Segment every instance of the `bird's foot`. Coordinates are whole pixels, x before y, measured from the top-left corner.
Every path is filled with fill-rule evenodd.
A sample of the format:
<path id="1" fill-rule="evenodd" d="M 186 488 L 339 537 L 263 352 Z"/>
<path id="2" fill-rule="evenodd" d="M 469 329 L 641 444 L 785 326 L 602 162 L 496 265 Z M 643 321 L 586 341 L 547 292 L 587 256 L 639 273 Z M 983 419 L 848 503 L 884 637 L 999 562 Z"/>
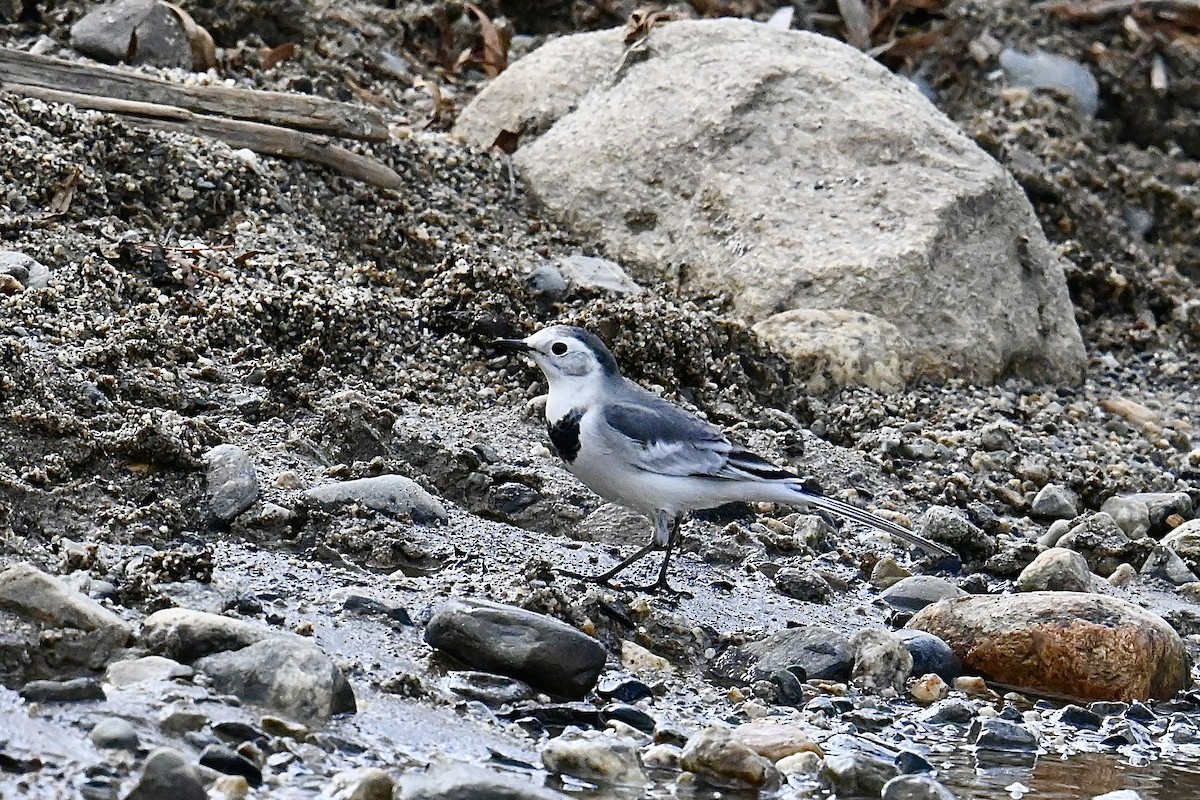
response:
<path id="1" fill-rule="evenodd" d="M 695 596 L 688 591 L 671 586 L 665 575 L 660 575 L 656 581 L 650 584 L 629 586 L 629 589 L 653 594 L 660 592 L 676 597 L 691 599 Z"/>
<path id="2" fill-rule="evenodd" d="M 695 596 L 688 591 L 672 587 L 664 575 L 653 583 L 642 585 L 626 585 L 611 582 L 615 575 L 608 573 L 604 573 L 591 575 L 558 568 L 557 573 L 563 576 L 598 585 L 621 592 L 644 592 L 653 594 L 660 592 L 671 596 L 691 599 Z"/>

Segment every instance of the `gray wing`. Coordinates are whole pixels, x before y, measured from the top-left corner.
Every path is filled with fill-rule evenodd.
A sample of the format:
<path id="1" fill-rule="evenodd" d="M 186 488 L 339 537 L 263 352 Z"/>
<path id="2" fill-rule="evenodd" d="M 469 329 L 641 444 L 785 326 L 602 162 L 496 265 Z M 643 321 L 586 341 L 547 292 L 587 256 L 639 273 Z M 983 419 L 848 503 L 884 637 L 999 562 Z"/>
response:
<path id="1" fill-rule="evenodd" d="M 631 464 L 640 470 L 667 475 L 709 478 L 719 480 L 779 480 L 796 479 L 795 475 L 768 462 L 728 439 L 721 430 L 696 416 L 648 392 L 643 395 L 608 404 L 603 411 L 606 422 L 624 441 Z"/>

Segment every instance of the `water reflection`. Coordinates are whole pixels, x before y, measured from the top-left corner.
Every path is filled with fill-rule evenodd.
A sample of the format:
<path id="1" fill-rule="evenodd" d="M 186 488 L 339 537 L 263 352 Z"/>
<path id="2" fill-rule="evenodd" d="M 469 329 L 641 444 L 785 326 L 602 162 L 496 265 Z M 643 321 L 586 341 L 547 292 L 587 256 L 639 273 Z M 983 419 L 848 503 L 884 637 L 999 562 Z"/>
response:
<path id="1" fill-rule="evenodd" d="M 1032 769 L 1009 767 L 977 769 L 971 753 L 961 752 L 947 755 L 941 763 L 952 762 L 952 766 L 940 773 L 939 778 L 962 800 L 996 800 L 1010 795 L 1006 788 L 1017 782 L 1032 790 L 1027 796 L 1032 800 L 1083 800 L 1121 789 L 1134 789 L 1146 800 L 1182 800 L 1200 797 L 1200 761 L 1183 753 L 1176 754 L 1135 766 L 1119 755 L 1100 753 L 1079 753 L 1064 759 L 1053 755 L 1041 757 Z"/>
<path id="2" fill-rule="evenodd" d="M 984 767 L 978 767 L 970 748 L 962 748 L 950 753 L 939 752 L 934 758 L 940 768 L 936 776 L 961 800 L 1022 800 L 1084 800 L 1122 789 L 1136 790 L 1143 800 L 1192 800 L 1200 797 L 1200 758 L 1186 753 L 1177 753 L 1136 765 L 1118 753 L 1075 753 L 1068 757 L 1043 754 L 1035 764 L 996 766 L 994 758 Z M 679 773 L 655 771 L 653 789 L 621 791 L 588 789 L 583 786 L 558 783 L 555 787 L 580 800 L 748 800 L 763 800 L 759 793 L 715 789 L 691 780 L 679 781 Z M 828 794 L 813 784 L 802 787 L 794 784 L 777 795 L 786 798 L 829 798 Z M 852 800 L 840 795 L 838 800 Z"/>

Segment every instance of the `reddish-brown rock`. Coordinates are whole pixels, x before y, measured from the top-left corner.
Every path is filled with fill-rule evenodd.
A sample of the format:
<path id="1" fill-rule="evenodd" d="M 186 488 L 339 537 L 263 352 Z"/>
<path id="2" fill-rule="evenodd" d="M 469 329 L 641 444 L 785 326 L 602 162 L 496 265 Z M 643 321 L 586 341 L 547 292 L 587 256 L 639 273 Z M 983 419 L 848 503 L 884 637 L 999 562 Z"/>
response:
<path id="1" fill-rule="evenodd" d="M 745 745 L 758 754 L 774 762 L 800 752 L 812 752 L 823 756 L 822 749 L 809 738 L 807 729 L 795 724 L 774 720 L 762 719 L 740 725 L 732 729 L 729 736 L 733 741 Z"/>
<path id="2" fill-rule="evenodd" d="M 1097 594 L 1069 592 L 1031 592 L 1014 595 L 986 596 L 976 595 L 946 599 L 922 609 L 906 626 L 935 634 L 950 645 L 962 661 L 965 669 L 990 679 L 1030 690 L 1059 693 L 1082 699 L 1123 700 L 1167 699 L 1190 683 L 1188 656 L 1179 635 L 1160 617 L 1126 601 Z"/>

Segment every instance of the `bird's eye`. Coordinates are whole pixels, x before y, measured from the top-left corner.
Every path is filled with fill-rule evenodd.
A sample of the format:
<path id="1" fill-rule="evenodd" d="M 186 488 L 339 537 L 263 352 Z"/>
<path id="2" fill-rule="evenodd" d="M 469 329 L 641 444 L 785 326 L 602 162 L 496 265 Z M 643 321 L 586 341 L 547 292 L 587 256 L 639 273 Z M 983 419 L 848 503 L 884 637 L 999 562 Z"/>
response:
<path id="1" fill-rule="evenodd" d="M 566 343 L 559 341 L 552 344 L 551 351 L 554 355 L 559 356 L 565 355 L 568 351 L 568 347 Z"/>

